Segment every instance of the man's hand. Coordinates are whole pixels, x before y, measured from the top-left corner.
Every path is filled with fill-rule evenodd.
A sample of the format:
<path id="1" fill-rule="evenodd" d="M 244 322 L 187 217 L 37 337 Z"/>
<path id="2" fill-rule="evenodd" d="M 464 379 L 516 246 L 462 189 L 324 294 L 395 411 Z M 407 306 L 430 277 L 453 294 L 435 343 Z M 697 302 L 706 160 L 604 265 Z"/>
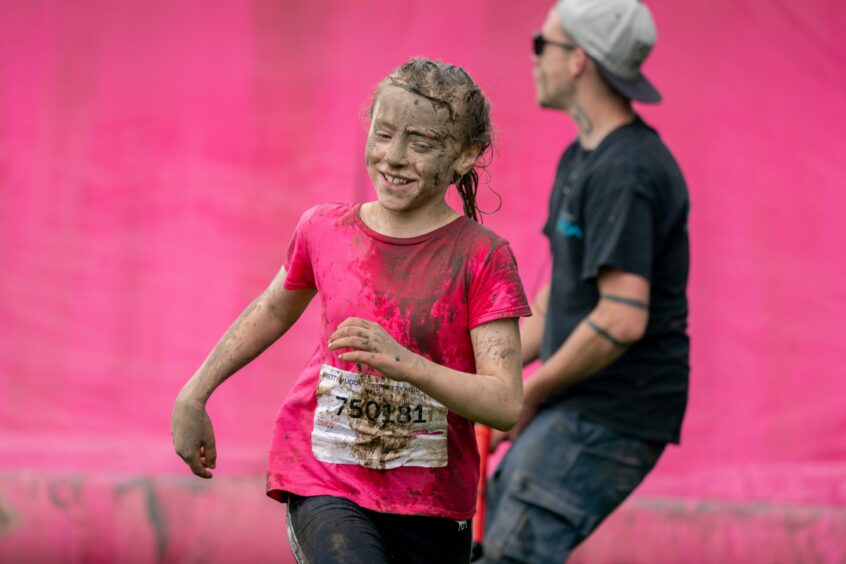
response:
<path id="1" fill-rule="evenodd" d="M 339 355 L 340 359 L 346 362 L 363 363 L 375 369 L 390 379 L 405 381 L 409 367 L 419 362 L 423 362 L 422 358 L 397 343 L 378 323 L 355 317 L 350 317 L 341 323 L 336 330 L 329 338 L 329 350 L 346 349 L 352 349 Z"/>
<path id="2" fill-rule="evenodd" d="M 489 452 L 493 453 L 500 444 L 505 441 L 514 441 L 522 433 L 535 417 L 539 408 L 546 396 L 542 392 L 536 385 L 532 385 L 532 379 L 530 378 L 523 383 L 523 396 L 524 400 L 520 416 L 517 422 L 513 428 L 506 432 L 500 431 L 493 429 L 489 445 Z"/>
<path id="3" fill-rule="evenodd" d="M 200 477 L 208 479 L 213 477 L 210 469 L 215 469 L 216 459 L 215 439 L 212 425 L 203 403 L 192 398 L 183 398 L 181 392 L 174 406 L 171 422 L 171 431 L 173 444 L 176 452 L 186 463 L 194 474 Z"/>

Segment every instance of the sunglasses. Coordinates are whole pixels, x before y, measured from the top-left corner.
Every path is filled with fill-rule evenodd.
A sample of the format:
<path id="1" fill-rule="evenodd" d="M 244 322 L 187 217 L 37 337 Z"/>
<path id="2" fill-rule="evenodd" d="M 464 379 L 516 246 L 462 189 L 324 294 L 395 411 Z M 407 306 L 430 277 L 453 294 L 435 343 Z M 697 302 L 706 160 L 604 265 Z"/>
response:
<path id="1" fill-rule="evenodd" d="M 542 54 L 546 45 L 550 45 L 557 46 L 566 50 L 573 50 L 579 47 L 575 44 L 571 43 L 561 43 L 548 40 L 542 36 L 541 32 L 536 32 L 532 38 L 532 47 L 534 55 L 540 57 Z"/>

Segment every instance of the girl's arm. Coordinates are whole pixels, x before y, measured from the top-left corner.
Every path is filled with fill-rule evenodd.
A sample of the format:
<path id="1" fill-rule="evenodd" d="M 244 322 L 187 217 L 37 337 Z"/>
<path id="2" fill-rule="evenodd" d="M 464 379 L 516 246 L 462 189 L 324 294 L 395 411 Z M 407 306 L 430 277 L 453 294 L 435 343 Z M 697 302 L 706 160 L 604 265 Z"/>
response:
<path id="1" fill-rule="evenodd" d="M 214 468 L 216 456 L 213 430 L 205 406 L 213 391 L 224 381 L 256 357 L 286 332 L 300 316 L 315 294 L 316 290 L 286 290 L 283 285 L 287 272 L 282 268 L 271 283 L 244 311 L 229 328 L 200 367 L 184 386 L 178 395 L 173 410 L 171 424 L 172 439 L 176 452 L 188 465 L 194 474 L 206 478 L 212 478 L 209 469 Z"/>
<path id="2" fill-rule="evenodd" d="M 341 360 L 366 364 L 392 379 L 410 383 L 454 412 L 466 418 L 502 430 L 508 430 L 517 422 L 522 404 L 521 349 L 517 320 L 513 318 L 500 319 L 483 324 L 471 330 L 471 338 L 474 349 L 477 373 L 465 373 L 439 365 L 401 346 L 377 323 L 359 318 L 351 317 L 344 321 L 330 338 L 329 349 L 353 349 L 338 356 Z"/>

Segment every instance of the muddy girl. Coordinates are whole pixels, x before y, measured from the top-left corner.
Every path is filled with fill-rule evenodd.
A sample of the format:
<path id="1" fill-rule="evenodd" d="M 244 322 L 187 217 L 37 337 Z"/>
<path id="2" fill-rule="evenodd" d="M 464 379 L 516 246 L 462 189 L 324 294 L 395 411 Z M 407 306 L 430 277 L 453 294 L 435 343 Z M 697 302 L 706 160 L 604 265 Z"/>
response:
<path id="1" fill-rule="evenodd" d="M 478 223 L 478 171 L 491 146 L 490 106 L 478 86 L 462 68 L 425 59 L 411 59 L 382 80 L 371 99 L 365 165 L 375 191 L 375 200 L 361 204 L 332 203 L 315 206 L 301 215 L 278 275 L 235 321 L 176 398 L 172 419 L 174 449 L 198 477 L 211 478 L 217 455 L 206 402 L 219 385 L 282 336 L 294 324 L 315 295 L 322 306 L 321 331 L 313 356 L 298 376 L 278 414 L 268 463 L 267 495 L 287 505 L 287 534 L 298 562 L 468 562 L 479 469 L 473 422 L 508 431 L 518 419 L 522 405 L 521 354 L 517 319 L 530 313 L 509 243 Z M 463 216 L 448 206 L 445 194 L 454 185 L 463 202 Z"/>

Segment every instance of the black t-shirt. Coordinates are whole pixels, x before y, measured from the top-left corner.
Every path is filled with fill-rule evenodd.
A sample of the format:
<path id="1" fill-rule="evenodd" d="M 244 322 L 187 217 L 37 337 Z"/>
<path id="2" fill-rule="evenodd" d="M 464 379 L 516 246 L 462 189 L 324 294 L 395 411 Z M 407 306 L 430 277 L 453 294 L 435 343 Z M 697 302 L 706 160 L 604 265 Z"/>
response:
<path id="1" fill-rule="evenodd" d="M 689 264 L 687 221 L 689 200 L 686 184 L 677 163 L 655 131 L 639 118 L 613 131 L 592 151 L 583 150 L 577 141 L 569 146 L 559 163 L 544 232 L 549 239 L 553 257 L 552 285 L 541 354 L 544 361 L 557 351 L 577 325 L 593 310 L 599 300 L 596 279 L 601 267 L 611 267 L 648 278 L 651 285 L 649 320 L 645 335 L 612 364 L 586 380 L 551 397 L 550 402 L 561 403 L 619 431 L 642 438 L 677 443 L 687 400 L 689 363 L 689 342 L 686 332 L 688 310 L 686 292 Z"/>

